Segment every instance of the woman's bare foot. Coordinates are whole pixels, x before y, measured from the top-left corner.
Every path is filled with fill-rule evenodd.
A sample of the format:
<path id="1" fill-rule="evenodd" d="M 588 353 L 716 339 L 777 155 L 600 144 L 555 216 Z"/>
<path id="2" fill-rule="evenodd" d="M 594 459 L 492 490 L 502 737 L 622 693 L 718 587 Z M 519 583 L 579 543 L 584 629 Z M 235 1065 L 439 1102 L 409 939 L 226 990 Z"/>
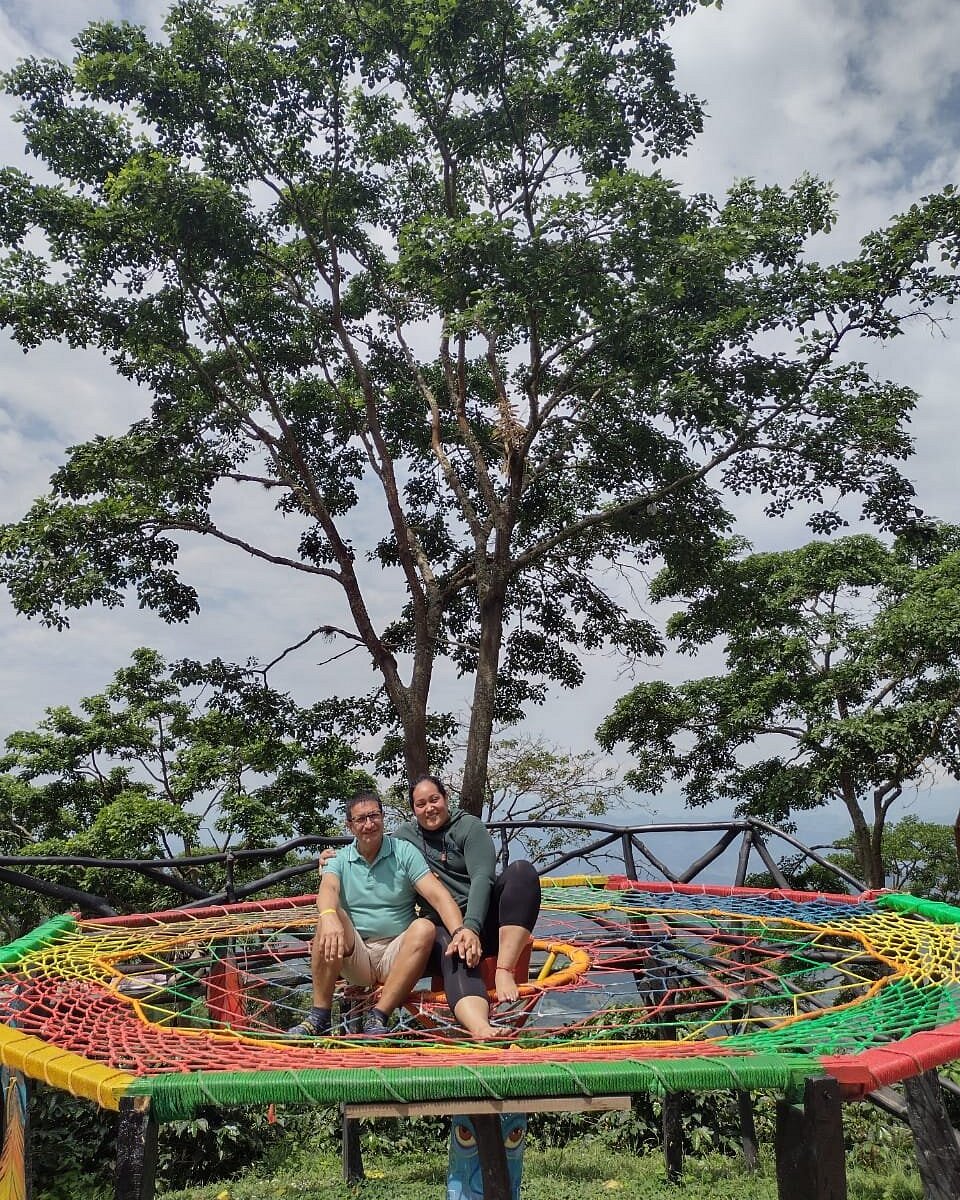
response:
<path id="1" fill-rule="evenodd" d="M 519 998 L 519 989 L 512 970 L 498 966 L 496 970 L 495 983 L 498 1003 L 513 1002 Z"/>
<path id="2" fill-rule="evenodd" d="M 479 1027 L 468 1030 L 471 1039 L 481 1041 L 495 1040 L 502 1035 L 501 1029 L 488 1023 L 485 1027 Z"/>

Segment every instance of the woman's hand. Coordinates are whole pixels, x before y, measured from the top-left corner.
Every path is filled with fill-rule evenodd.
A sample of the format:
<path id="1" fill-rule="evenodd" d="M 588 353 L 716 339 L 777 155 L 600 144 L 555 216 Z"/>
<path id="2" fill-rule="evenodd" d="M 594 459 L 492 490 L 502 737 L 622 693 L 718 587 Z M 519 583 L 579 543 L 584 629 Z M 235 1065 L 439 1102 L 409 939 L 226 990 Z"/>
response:
<path id="1" fill-rule="evenodd" d="M 479 963 L 482 953 L 480 939 L 477 933 L 465 927 L 461 927 L 452 937 L 445 953 L 449 956 L 457 955 L 465 962 L 468 967 L 474 967 Z"/>
<path id="2" fill-rule="evenodd" d="M 322 875 L 326 866 L 335 856 L 337 852 L 334 847 L 325 847 L 319 855 L 318 864 L 318 873 Z"/>

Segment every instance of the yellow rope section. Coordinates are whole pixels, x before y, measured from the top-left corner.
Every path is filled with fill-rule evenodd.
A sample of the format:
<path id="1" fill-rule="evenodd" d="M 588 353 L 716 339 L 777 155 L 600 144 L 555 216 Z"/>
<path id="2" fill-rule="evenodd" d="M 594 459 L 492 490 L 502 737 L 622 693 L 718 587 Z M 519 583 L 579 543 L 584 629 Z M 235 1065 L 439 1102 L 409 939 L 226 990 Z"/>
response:
<path id="1" fill-rule="evenodd" d="M 101 1107 L 115 1111 L 119 1109 L 119 1100 L 136 1080 L 134 1075 L 98 1064 L 71 1052 L 49 1045 L 41 1040 L 10 1027 L 0 1025 L 0 1060 L 4 1065 L 76 1096 L 94 1101 Z"/>

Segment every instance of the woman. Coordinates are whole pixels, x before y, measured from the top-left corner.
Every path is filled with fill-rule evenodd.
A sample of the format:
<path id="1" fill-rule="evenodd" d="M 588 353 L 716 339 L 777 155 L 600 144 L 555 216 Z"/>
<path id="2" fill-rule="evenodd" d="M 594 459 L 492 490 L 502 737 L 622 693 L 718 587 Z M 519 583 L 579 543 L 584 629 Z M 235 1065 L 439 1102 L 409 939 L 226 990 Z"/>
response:
<path id="1" fill-rule="evenodd" d="M 540 881 L 531 863 L 522 860 L 511 863 L 496 877 L 496 853 L 492 837 L 480 819 L 460 810 L 451 813 L 448 795 L 441 779 L 429 774 L 418 779 L 408 789 L 414 819 L 403 822 L 393 835 L 414 844 L 423 854 L 433 872 L 453 894 L 464 916 L 465 957 L 446 954 L 450 936 L 436 917 L 438 955 L 447 998 L 456 1019 L 476 1037 L 495 1037 L 499 1032 L 490 1024 L 487 991 L 478 968 L 480 957 L 496 956 L 495 990 L 498 1002 L 516 1001 L 519 993 L 515 972 L 518 959 L 528 943 L 539 912 L 541 897 Z M 428 908 L 425 915 L 435 917 Z"/>

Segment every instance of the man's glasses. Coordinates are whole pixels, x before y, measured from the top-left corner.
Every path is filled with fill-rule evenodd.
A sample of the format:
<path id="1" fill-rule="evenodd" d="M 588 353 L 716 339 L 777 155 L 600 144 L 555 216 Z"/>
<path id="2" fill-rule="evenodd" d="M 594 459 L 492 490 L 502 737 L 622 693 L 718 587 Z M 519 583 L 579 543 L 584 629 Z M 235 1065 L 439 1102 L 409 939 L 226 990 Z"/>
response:
<path id="1" fill-rule="evenodd" d="M 360 826 L 368 824 L 376 824 L 382 820 L 382 813 L 378 812 L 372 812 L 370 813 L 358 814 L 351 817 L 349 822 L 351 825 Z"/>

